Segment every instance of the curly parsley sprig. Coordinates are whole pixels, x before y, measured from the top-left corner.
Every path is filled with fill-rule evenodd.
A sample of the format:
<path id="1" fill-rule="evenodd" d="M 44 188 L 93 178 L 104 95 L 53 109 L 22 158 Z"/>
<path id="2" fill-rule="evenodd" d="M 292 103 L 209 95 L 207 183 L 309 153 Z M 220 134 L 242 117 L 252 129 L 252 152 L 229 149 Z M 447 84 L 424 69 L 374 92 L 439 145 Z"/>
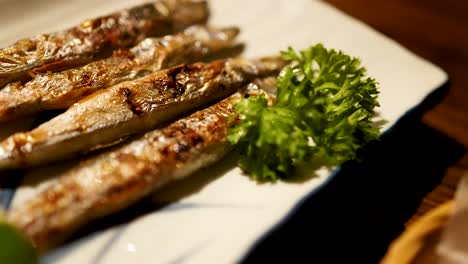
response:
<path id="1" fill-rule="evenodd" d="M 302 165 L 314 158 L 319 157 L 329 165 L 339 165 L 345 161 L 355 158 L 356 151 L 367 143 L 378 138 L 381 131 L 371 121 L 375 107 L 379 106 L 377 100 L 378 92 L 377 83 L 374 79 L 366 77 L 366 70 L 362 67 L 359 59 L 350 57 L 342 52 L 324 48 L 320 43 L 298 53 L 291 48 L 281 53 L 283 58 L 292 63 L 281 71 L 277 83 L 277 100 L 273 106 L 268 107 L 266 98 L 262 96 L 250 97 L 242 100 L 235 106 L 236 112 L 234 116 L 239 121 L 229 128 L 228 141 L 238 146 L 240 153 L 239 166 L 253 178 L 259 180 L 270 180 L 285 179 L 293 176 L 297 166 Z"/>

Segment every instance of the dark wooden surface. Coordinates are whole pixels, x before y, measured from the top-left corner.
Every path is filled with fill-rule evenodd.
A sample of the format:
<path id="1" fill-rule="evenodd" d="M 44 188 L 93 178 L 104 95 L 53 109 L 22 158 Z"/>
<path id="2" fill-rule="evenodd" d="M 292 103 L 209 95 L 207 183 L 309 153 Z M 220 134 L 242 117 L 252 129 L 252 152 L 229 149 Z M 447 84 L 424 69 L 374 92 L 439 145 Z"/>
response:
<path id="1" fill-rule="evenodd" d="M 421 122 L 433 128 L 454 139 L 466 148 L 468 147 L 468 1 L 460 0 L 431 0 L 419 1 L 397 0 L 385 1 L 363 0 L 326 0 L 339 9 L 357 18 L 404 45 L 412 51 L 443 68 L 449 75 L 451 82 L 448 93 L 444 99 L 422 115 Z M 452 198 L 457 184 L 461 176 L 468 171 L 468 157 L 466 153 L 455 163 L 446 168 L 445 174 L 440 183 L 428 194 L 423 198 L 418 209 L 409 221 L 413 221 L 426 212 L 445 201 Z"/>
<path id="2" fill-rule="evenodd" d="M 450 82 L 433 94 L 415 111 L 401 120 L 393 131 L 384 135 L 381 141 L 362 151 L 363 163 L 350 162 L 345 164 L 333 180 L 302 203 L 289 218 L 269 235 L 258 242 L 254 249 L 245 259 L 245 263 L 258 263 L 266 259 L 288 262 L 295 261 L 302 263 L 306 258 L 318 263 L 378 263 L 385 254 L 389 245 L 405 230 L 409 224 L 431 209 L 452 198 L 459 180 L 468 169 L 468 0 L 392 0 L 388 1 L 362 0 L 325 0 L 330 4 L 364 22 L 403 45 L 415 53 L 443 68 L 449 74 Z"/>
<path id="3" fill-rule="evenodd" d="M 362 0 L 326 0 L 339 9 L 363 21 L 388 36 L 396 40 L 417 54 L 438 65 L 448 72 L 452 83 L 448 96 L 439 104 L 425 114 L 423 118 L 423 122 L 435 128 L 456 139 L 461 143 L 468 147 L 468 1 L 452 0 L 432 0 L 418 1 L 398 0 L 384 1 Z"/>

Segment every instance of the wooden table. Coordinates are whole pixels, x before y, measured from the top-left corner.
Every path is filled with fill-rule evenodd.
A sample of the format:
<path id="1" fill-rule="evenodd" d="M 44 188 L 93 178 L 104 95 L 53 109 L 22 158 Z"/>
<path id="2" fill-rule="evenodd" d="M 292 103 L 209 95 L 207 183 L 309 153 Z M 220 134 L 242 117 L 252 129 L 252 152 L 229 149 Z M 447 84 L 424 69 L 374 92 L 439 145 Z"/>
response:
<path id="1" fill-rule="evenodd" d="M 362 0 L 326 0 L 331 4 L 345 12 L 361 20 L 390 37 L 396 40 L 417 54 L 429 60 L 443 68 L 448 74 L 451 80 L 449 91 L 445 98 L 431 109 L 425 112 L 421 119 L 422 123 L 440 131 L 449 137 L 453 138 L 466 148 L 468 144 L 468 1 L 448 0 L 442 1 L 436 0 L 414 1 L 400 0 L 384 1 Z M 444 176 L 434 190 L 427 194 L 421 202 L 418 209 L 409 221 L 413 221 L 432 208 L 452 198 L 458 181 L 462 175 L 468 171 L 468 156 L 466 152 L 458 161 L 447 168 Z"/>
<path id="2" fill-rule="evenodd" d="M 422 108 L 399 124 L 399 128 L 384 136 L 381 143 L 369 148 L 364 165 L 350 163 L 327 186 L 305 201 L 296 209 L 296 213 L 259 244 L 247 259 L 247 263 L 257 263 L 265 259 L 290 262 L 296 260 L 312 259 L 317 263 L 376 263 L 383 257 L 389 244 L 403 232 L 408 224 L 429 210 L 453 197 L 458 181 L 468 169 L 468 37 L 468 1 L 458 0 L 431 0 L 419 1 L 397 0 L 386 1 L 364 0 L 325 0 L 330 4 L 353 16 L 399 42 L 415 53 L 438 65 L 448 73 L 450 82 L 427 100 Z"/>

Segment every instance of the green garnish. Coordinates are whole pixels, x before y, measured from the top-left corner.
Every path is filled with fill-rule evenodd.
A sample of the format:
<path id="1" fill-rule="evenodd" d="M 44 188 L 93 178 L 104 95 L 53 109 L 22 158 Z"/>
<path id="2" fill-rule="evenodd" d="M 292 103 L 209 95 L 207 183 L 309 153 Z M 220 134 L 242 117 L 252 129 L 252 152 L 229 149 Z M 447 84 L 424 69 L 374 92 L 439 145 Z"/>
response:
<path id="1" fill-rule="evenodd" d="M 3 221 L 2 211 L 0 214 L 0 263 L 30 264 L 35 264 L 39 263 L 38 253 L 35 250 L 29 241 L 26 240 L 14 227 L 7 223 Z"/>
<path id="2" fill-rule="evenodd" d="M 290 66 L 285 67 L 279 75 L 277 85 L 277 100 L 273 106 L 268 107 L 266 98 L 262 96 L 251 97 L 241 100 L 235 107 L 236 111 L 231 120 L 238 120 L 229 128 L 228 141 L 236 145 L 240 152 L 239 166 L 255 180 L 269 180 L 286 179 L 295 175 L 295 168 L 318 157 L 330 166 L 339 165 L 346 161 L 356 157 L 356 151 L 370 141 L 377 139 L 380 133 L 379 128 L 373 125 L 370 119 L 374 114 L 374 108 L 379 105 L 377 101 L 378 90 L 376 81 L 365 76 L 366 71 L 361 65 L 359 59 L 353 58 L 339 51 L 326 49 L 323 45 L 319 44 L 298 53 L 291 48 L 281 53 L 284 59 L 291 62 Z"/>

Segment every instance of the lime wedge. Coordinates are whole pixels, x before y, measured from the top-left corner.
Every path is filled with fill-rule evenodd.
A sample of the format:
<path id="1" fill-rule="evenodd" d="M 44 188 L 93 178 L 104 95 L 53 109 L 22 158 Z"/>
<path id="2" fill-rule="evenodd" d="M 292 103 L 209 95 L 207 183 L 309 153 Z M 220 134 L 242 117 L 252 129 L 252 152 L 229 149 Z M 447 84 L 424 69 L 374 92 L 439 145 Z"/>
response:
<path id="1" fill-rule="evenodd" d="M 38 256 L 37 252 L 34 249 L 30 242 L 23 238 L 23 236 L 12 226 L 4 222 L 0 218 L 0 263 L 25 264 L 35 264 L 39 263 Z"/>

